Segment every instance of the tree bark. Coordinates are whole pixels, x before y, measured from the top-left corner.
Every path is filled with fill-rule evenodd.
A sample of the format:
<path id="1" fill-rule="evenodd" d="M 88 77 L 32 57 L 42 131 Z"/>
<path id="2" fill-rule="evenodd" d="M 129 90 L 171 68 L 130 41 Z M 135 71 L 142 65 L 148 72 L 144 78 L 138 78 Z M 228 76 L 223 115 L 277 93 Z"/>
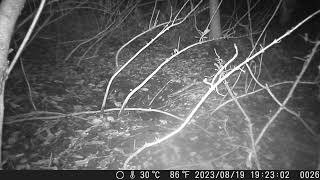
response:
<path id="1" fill-rule="evenodd" d="M 214 39 L 218 38 L 222 36 L 221 28 L 220 17 L 220 12 L 218 8 L 219 2 L 219 0 L 210 0 L 209 3 L 210 15 L 210 19 L 212 19 L 210 26 L 209 40 L 210 39 Z"/>
<path id="2" fill-rule="evenodd" d="M 8 63 L 7 57 L 9 52 L 9 48 L 12 34 L 14 30 L 15 24 L 20 13 L 23 8 L 25 1 L 26 0 L 2 0 L 1 4 L 0 5 L 0 170 L 2 167 L 2 134 L 3 130 L 4 110 L 4 97 L 5 83 L 7 79 L 8 75 L 7 70 L 9 62 Z"/>

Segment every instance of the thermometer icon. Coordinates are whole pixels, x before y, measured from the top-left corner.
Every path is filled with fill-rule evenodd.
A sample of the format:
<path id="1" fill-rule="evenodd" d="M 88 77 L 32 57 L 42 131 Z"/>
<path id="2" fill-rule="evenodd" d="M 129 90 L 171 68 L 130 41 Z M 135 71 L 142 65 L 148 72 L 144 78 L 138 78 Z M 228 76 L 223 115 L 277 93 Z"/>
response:
<path id="1" fill-rule="evenodd" d="M 134 171 L 132 169 L 130 176 L 131 179 L 134 179 L 135 178 Z"/>

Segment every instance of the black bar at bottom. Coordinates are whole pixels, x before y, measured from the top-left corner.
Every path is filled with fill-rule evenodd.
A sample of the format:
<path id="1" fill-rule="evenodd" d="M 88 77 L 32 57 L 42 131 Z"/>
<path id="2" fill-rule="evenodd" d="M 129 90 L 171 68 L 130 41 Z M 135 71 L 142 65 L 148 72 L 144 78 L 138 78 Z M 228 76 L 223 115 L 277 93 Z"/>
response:
<path id="1" fill-rule="evenodd" d="M 160 179 L 171 180 L 185 180 L 208 179 L 258 179 L 320 179 L 320 170 L 113 170 L 99 171 L 95 170 L 83 171 L 18 171 L 5 171 L 0 171 L 0 179 L 19 178 L 23 179 L 36 177 L 47 178 L 76 178 L 74 179 L 83 178 L 89 178 L 87 179 L 92 180 L 95 178 L 103 178 L 107 180 L 147 180 L 151 179 L 155 180 Z"/>

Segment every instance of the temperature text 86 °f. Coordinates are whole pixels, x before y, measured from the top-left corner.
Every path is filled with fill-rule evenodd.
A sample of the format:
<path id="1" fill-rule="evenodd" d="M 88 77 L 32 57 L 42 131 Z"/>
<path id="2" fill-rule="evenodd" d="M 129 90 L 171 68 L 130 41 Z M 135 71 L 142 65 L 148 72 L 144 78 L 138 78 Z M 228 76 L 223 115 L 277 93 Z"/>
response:
<path id="1" fill-rule="evenodd" d="M 139 172 L 139 178 L 142 179 L 152 179 L 156 178 L 154 179 L 159 179 L 160 177 L 160 171 L 153 171 L 155 170 L 149 171 L 143 171 L 143 170 Z"/>

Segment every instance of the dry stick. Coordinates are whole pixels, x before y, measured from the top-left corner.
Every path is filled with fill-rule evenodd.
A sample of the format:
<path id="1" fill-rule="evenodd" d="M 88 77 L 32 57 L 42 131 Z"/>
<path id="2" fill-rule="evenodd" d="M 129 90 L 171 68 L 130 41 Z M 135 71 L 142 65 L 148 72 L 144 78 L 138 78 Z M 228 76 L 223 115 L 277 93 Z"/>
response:
<path id="1" fill-rule="evenodd" d="M 158 18 L 159 12 L 158 10 L 157 15 L 154 23 L 156 23 L 154 24 L 152 26 L 152 23 L 154 15 L 156 9 L 157 3 L 158 0 L 155 0 L 152 13 L 149 23 L 149 27 L 148 25 L 149 29 L 150 29 L 155 26 L 156 26 L 156 24 L 158 22 L 156 22 Z"/>
<path id="2" fill-rule="evenodd" d="M 242 73 L 243 73 L 242 69 L 241 71 L 239 71 L 237 78 L 233 84 L 231 88 L 233 90 L 237 84 L 240 79 Z M 218 104 L 221 104 L 225 99 L 226 98 L 228 97 L 226 96 L 224 96 L 219 102 Z"/>
<path id="3" fill-rule="evenodd" d="M 87 49 L 82 55 L 79 59 L 77 63 L 77 66 L 80 66 L 80 64 L 82 61 L 82 60 L 86 59 L 85 57 L 95 45 L 101 41 L 106 35 L 107 37 L 107 33 L 109 32 L 107 32 L 102 36 L 98 37 L 97 41 L 96 39 L 95 42 L 91 45 L 90 45 Z M 112 25 L 109 26 L 112 27 Z"/>
<path id="4" fill-rule="evenodd" d="M 319 45 L 320 45 L 320 41 L 317 41 L 309 55 L 307 55 L 308 58 L 305 62 L 300 73 L 297 78 L 283 102 L 279 104 L 280 106 L 277 111 L 270 119 L 266 125 L 264 127 L 256 140 L 255 144 L 257 145 L 260 141 L 264 134 L 282 110 L 285 109 L 285 106 L 291 97 L 303 75 L 308 67 L 312 59 L 316 52 Z M 320 12 L 320 10 L 318 10 L 307 18 L 307 19 Z M 312 134 L 316 136 L 316 133 L 312 131 L 310 131 L 314 133 Z M 269 91 L 268 91 L 270 95 L 273 94 Z"/>
<path id="5" fill-rule="evenodd" d="M 17 31 L 25 24 L 31 19 L 32 19 L 35 13 L 36 12 L 33 12 L 30 14 L 25 18 L 18 24 L 16 26 L 16 30 L 14 31 Z M 50 2 L 46 3 L 46 6 L 50 5 L 56 1 L 48 1 Z M 44 13 L 46 12 L 41 12 Z"/>
<path id="6" fill-rule="evenodd" d="M 53 15 L 54 14 L 50 14 L 49 17 L 47 17 L 45 21 L 40 25 L 39 26 L 34 32 L 33 34 L 28 41 L 26 45 L 27 46 L 32 42 L 42 29 L 46 26 L 48 26 L 49 22 L 49 21 Z"/>
<path id="7" fill-rule="evenodd" d="M 221 81 L 221 79 L 225 78 L 225 80 L 227 75 L 229 76 L 233 73 L 229 73 L 233 71 L 234 72 L 238 70 L 240 70 L 241 66 L 240 68 L 239 65 L 232 70 L 225 74 L 226 75 L 221 76 L 223 72 L 229 64 L 231 64 L 238 54 L 238 49 L 236 45 L 237 44 L 234 44 L 235 52 L 236 50 L 234 57 L 230 60 L 225 63 L 222 68 L 220 68 L 213 78 L 212 77 L 211 84 L 213 84 L 215 82 L 218 77 L 220 78 L 217 81 L 217 83 L 219 83 L 218 85 L 224 81 Z M 235 68 L 237 68 L 238 66 L 239 68 L 235 70 Z"/>
<path id="8" fill-rule="evenodd" d="M 34 18 L 31 25 L 30 26 L 27 33 L 20 46 L 11 63 L 9 68 L 7 69 L 6 74 L 9 75 L 12 70 L 17 62 L 24 48 L 28 41 L 35 26 L 37 22 L 44 7 L 46 0 L 42 0 L 41 2 L 38 10 L 35 17 Z"/>
<path id="9" fill-rule="evenodd" d="M 27 117 L 31 117 L 38 116 L 42 114 L 53 115 L 64 115 L 64 113 L 55 112 L 41 111 L 35 111 L 37 112 L 32 111 L 32 112 L 21 114 L 13 116 L 6 117 L 6 120 L 10 121 L 13 120 L 21 119 Z"/>
<path id="10" fill-rule="evenodd" d="M 251 170 L 251 163 L 252 165 L 251 161 L 252 155 L 250 154 L 253 154 L 253 157 L 258 170 L 261 170 L 261 167 L 260 162 L 259 162 L 256 148 L 255 143 L 253 129 L 253 124 L 249 116 L 243 108 L 233 93 L 228 84 L 229 83 L 225 81 L 224 83 L 227 89 L 229 94 L 232 98 L 242 113 L 245 118 L 246 122 L 247 121 L 250 139 L 251 145 L 251 150 L 249 153 L 248 159 L 247 161 Z"/>
<path id="11" fill-rule="evenodd" d="M 94 36 L 80 43 L 68 54 L 64 60 L 64 62 L 68 61 L 71 56 L 72 56 L 75 51 L 83 45 L 99 37 L 104 35 L 104 34 L 108 29 L 108 27 L 106 28 L 102 31 L 98 33 Z"/>
<path id="12" fill-rule="evenodd" d="M 280 102 L 272 92 L 268 86 L 266 86 L 266 89 L 269 94 L 273 99 L 274 100 L 275 100 L 278 105 L 291 114 L 297 117 L 306 128 L 313 136 L 317 136 L 317 134 L 305 121 L 301 118 L 300 114 L 299 114 L 292 110 L 287 108 L 287 107 Z M 280 110 L 279 113 L 281 112 Z"/>
<path id="13" fill-rule="evenodd" d="M 173 97 L 185 91 L 191 87 L 197 84 L 194 82 L 191 83 L 185 86 L 177 91 L 173 93 L 168 95 L 168 97 Z"/>
<path id="14" fill-rule="evenodd" d="M 264 65 L 263 61 L 263 57 L 264 53 L 263 55 L 262 53 L 260 57 L 258 57 L 259 63 L 259 67 L 258 74 L 256 78 L 258 81 L 261 74 L 262 69 L 262 65 Z M 265 44 L 265 40 L 266 36 L 264 36 L 263 42 L 261 46 L 262 48 Z M 255 90 L 257 83 L 255 83 L 253 87 L 253 91 Z M 267 72 L 266 72 L 268 76 L 270 76 L 269 71 L 268 73 L 267 67 L 265 67 Z"/>
<path id="15" fill-rule="evenodd" d="M 101 112 L 99 111 L 89 111 L 79 112 L 67 114 L 54 112 L 38 111 L 36 112 L 27 113 L 9 117 L 6 118 L 7 122 L 4 123 L 7 124 L 12 124 L 27 121 L 37 120 L 41 120 L 41 118 L 54 119 L 54 118 L 67 117 L 72 117 L 82 115 L 96 114 Z M 126 108 L 126 110 L 131 111 L 136 111 L 155 112 L 160 113 L 171 117 L 183 121 L 183 119 L 168 112 L 157 109 L 136 108 Z M 105 113 L 109 112 L 118 111 L 121 109 L 119 108 L 110 108 L 112 109 L 107 109 L 106 108 Z M 34 116 L 44 115 L 42 114 L 46 114 L 51 116 L 46 116 L 36 117 Z"/>
<path id="16" fill-rule="evenodd" d="M 70 10 L 72 11 L 77 9 L 78 10 L 82 10 L 82 9 L 86 10 L 90 9 L 89 10 L 97 11 L 96 12 L 100 11 L 102 13 L 106 13 L 111 14 L 113 13 L 109 13 L 107 10 L 99 8 L 100 7 L 88 7 L 90 6 L 85 7 L 81 7 L 77 6 L 78 7 L 73 7 L 61 8 L 57 10 L 54 10 L 54 12 L 66 11 L 70 11 Z M 80 3 L 82 3 L 83 4 L 87 2 L 85 1 L 84 1 Z"/>
<path id="17" fill-rule="evenodd" d="M 148 106 L 150 107 L 152 103 L 153 103 L 155 99 L 167 86 L 172 80 L 169 80 L 155 95 L 149 103 Z"/>
<path id="18" fill-rule="evenodd" d="M 248 0 L 246 0 L 248 9 L 248 13 L 247 11 L 248 17 L 247 15 L 249 24 L 249 30 L 247 31 L 252 32 L 252 22 L 250 10 L 250 1 Z M 250 37 L 249 39 L 253 49 L 255 48 L 253 48 L 254 46 L 254 42 L 252 33 L 249 33 L 249 37 Z"/>
<path id="19" fill-rule="evenodd" d="M 170 22 L 167 22 L 154 26 L 147 30 L 141 33 L 134 37 L 126 43 L 121 47 L 120 48 L 117 52 L 115 58 L 115 60 L 116 68 L 119 69 L 119 65 L 118 58 L 121 51 L 127 46 L 135 40 L 140 37 L 149 32 L 153 31 L 155 29 L 168 24 Z M 124 66 L 128 65 L 127 64 L 132 58 L 129 61 L 123 65 Z M 135 55 L 134 57 L 136 57 Z"/>
<path id="20" fill-rule="evenodd" d="M 265 88 L 262 88 L 258 89 L 254 91 L 244 94 L 237 96 L 235 97 L 238 99 L 243 98 L 248 96 L 259 92 L 265 90 Z M 234 99 L 229 99 L 218 106 L 212 111 L 209 113 L 212 114 L 214 113 L 227 104 L 234 101 L 232 100 Z M 267 86 L 270 87 L 275 87 L 281 85 L 288 84 L 292 84 L 295 82 L 293 81 L 285 81 L 277 83 Z M 315 85 L 317 83 L 311 82 L 299 82 L 299 84 Z"/>
<path id="21" fill-rule="evenodd" d="M 130 160 L 136 156 L 145 149 L 152 146 L 159 144 L 164 141 L 175 135 L 181 131 L 191 120 L 191 119 L 210 94 L 214 91 L 219 84 L 229 76 L 224 76 L 215 83 L 214 84 L 214 79 L 215 79 L 220 76 L 223 71 L 231 62 L 235 60 L 238 55 L 238 50 L 236 46 L 237 45 L 234 45 L 236 52 L 234 56 L 221 68 L 220 69 L 211 82 L 211 83 L 205 81 L 203 82 L 207 84 L 211 86 L 210 87 L 206 93 L 201 99 L 198 103 L 193 109 L 186 119 L 177 129 L 160 139 L 156 139 L 154 142 L 148 143 L 147 143 L 140 148 L 135 152 L 128 157 L 124 163 L 123 168 L 123 169 L 127 169 L 128 164 Z M 196 43 L 195 45 L 199 44 L 200 43 Z M 169 60 L 171 58 L 170 56 Z"/>
<path id="22" fill-rule="evenodd" d="M 25 71 L 23 63 L 23 59 L 21 57 L 20 59 L 20 63 L 23 75 L 24 75 L 24 78 L 26 82 L 28 89 L 29 99 L 32 106 L 35 112 L 36 110 L 37 112 L 37 109 L 34 103 L 32 94 L 32 90 L 28 79 Z"/>
<path id="23" fill-rule="evenodd" d="M 66 114 L 53 112 L 37 111 L 38 112 L 34 112 L 23 114 L 22 114 L 15 116 L 8 117 L 4 123 L 4 124 L 8 125 L 16 123 L 19 123 L 27 121 L 42 120 L 55 120 L 59 118 L 73 117 L 80 118 L 76 116 L 85 115 L 87 115 L 100 113 L 100 111 L 91 111 L 81 112 Z M 129 111 L 138 111 L 151 112 L 155 112 L 171 117 L 180 121 L 184 121 L 184 119 L 177 116 L 168 112 L 157 109 L 133 108 L 127 108 L 124 110 Z M 214 137 L 214 134 L 197 124 L 192 122 L 192 124 L 208 134 L 209 136 Z M 120 108 L 113 108 L 105 110 L 105 112 L 120 111 Z M 37 116 L 42 114 L 47 114 L 52 116 Z M 28 116 L 30 117 L 25 117 Z"/>
<path id="24" fill-rule="evenodd" d="M 280 0 L 278 4 L 271 17 L 265 26 L 262 32 L 258 38 L 251 51 L 248 56 L 249 58 L 252 55 L 256 48 L 259 42 L 262 37 L 262 36 L 271 22 L 271 21 L 275 16 L 278 11 L 278 9 L 279 9 L 282 2 L 282 0 Z M 264 87 L 255 77 L 251 70 L 249 65 L 247 63 L 246 66 L 251 76 L 254 80 L 259 86 Z M 246 94 L 248 89 L 249 89 L 251 82 L 251 80 L 248 87 L 245 91 L 246 91 Z"/>

